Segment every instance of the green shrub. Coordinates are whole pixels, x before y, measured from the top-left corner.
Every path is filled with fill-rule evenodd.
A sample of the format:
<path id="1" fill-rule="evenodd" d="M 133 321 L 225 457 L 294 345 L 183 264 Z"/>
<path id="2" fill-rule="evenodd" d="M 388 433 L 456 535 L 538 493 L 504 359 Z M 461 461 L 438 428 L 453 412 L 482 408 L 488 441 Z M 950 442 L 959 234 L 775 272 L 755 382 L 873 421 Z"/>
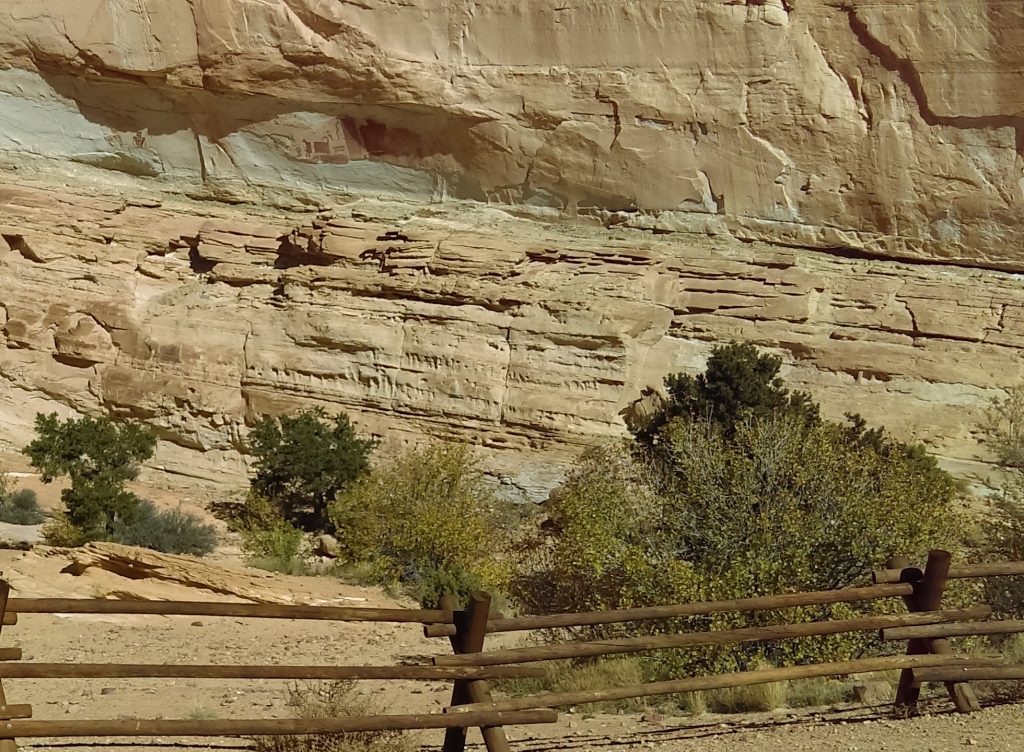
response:
<path id="1" fill-rule="evenodd" d="M 87 538 L 102 538 L 113 532 L 115 525 L 132 524 L 141 499 L 123 488 L 125 482 L 137 477 L 139 464 L 152 457 L 157 439 L 147 430 L 135 424 L 119 425 L 107 418 L 85 418 L 62 421 L 54 414 L 36 416 L 36 438 L 22 451 L 30 458 L 32 466 L 40 470 L 42 481 L 47 484 L 60 477 L 67 476 L 71 479 L 71 487 L 63 490 L 61 496 L 69 522 L 84 533 Z"/>
<path id="2" fill-rule="evenodd" d="M 0 495 L 0 522 L 18 525 L 39 525 L 45 521 L 45 516 L 38 503 L 37 495 L 31 489 L 23 489 L 15 491 L 9 491 L 5 494 Z"/>
<path id="3" fill-rule="evenodd" d="M 870 571 L 897 553 L 921 562 L 931 547 L 953 548 L 963 524 L 953 508 L 956 483 L 919 449 L 891 440 L 883 431 L 867 429 L 855 415 L 848 426 L 819 420 L 814 405 L 793 402 L 776 382 L 771 368 L 734 368 L 739 374 L 753 372 L 769 380 L 770 388 L 751 391 L 767 402 L 784 398 L 777 416 L 736 408 L 719 419 L 681 413 L 667 420 L 653 440 L 611 444 L 587 452 L 547 504 L 549 521 L 530 548 L 512 587 L 513 597 L 529 612 L 586 611 L 838 588 L 866 581 Z M 781 664 L 838 660 L 882 648 L 874 635 L 852 634 L 722 648 L 655 653 L 648 658 L 652 676 L 744 670 L 758 663 Z M 787 621 L 842 619 L 897 608 L 896 603 L 880 601 L 673 620 L 580 630 L 586 635 L 598 637 L 670 630 L 689 631 L 757 626 Z M 743 396 L 739 388 L 721 392 Z"/>
<path id="4" fill-rule="evenodd" d="M 251 482 L 251 492 L 268 500 L 277 507 L 285 519 L 310 532 L 323 531 L 327 524 L 327 505 L 369 468 L 369 455 L 375 446 L 375 441 L 360 438 L 346 415 L 340 413 L 330 418 L 322 408 L 311 408 L 292 416 L 264 417 L 253 429 L 249 438 L 254 461 L 255 474 Z"/>
<path id="5" fill-rule="evenodd" d="M 991 560 L 1024 561 L 1024 385 L 1009 389 L 1006 398 L 994 400 L 983 428 L 987 441 L 1003 471 L 1002 483 L 994 496 L 982 522 L 982 530 L 985 536 L 981 552 Z M 1024 618 L 1024 577 L 994 577 L 984 579 L 987 602 L 1001 614 L 1011 618 Z"/>
<path id="6" fill-rule="evenodd" d="M 345 558 L 349 561 L 373 560 L 382 583 L 398 581 L 407 585 L 423 599 L 433 598 L 444 587 L 451 586 L 463 593 L 476 587 L 501 588 L 508 579 L 507 542 L 510 535 L 510 517 L 502 509 L 492 485 L 485 478 L 477 457 L 467 447 L 451 444 L 435 444 L 386 459 L 339 496 L 329 511 Z"/>
<path id="7" fill-rule="evenodd" d="M 229 527 L 240 535 L 242 551 L 251 565 L 268 570 L 291 574 L 303 574 L 306 570 L 305 563 L 309 555 L 303 532 L 285 519 L 272 503 L 254 493 L 249 493 L 239 514 L 229 522 Z"/>
<path id="8" fill-rule="evenodd" d="M 487 585 L 481 576 L 464 570 L 453 571 L 435 568 L 428 565 L 420 567 L 410 567 L 402 576 L 410 595 L 414 598 L 425 608 L 436 608 L 442 596 L 448 594 L 456 596 L 462 608 L 468 604 L 470 595 L 474 592 L 487 589 Z"/>
<path id="9" fill-rule="evenodd" d="M 639 443 L 645 446 L 657 445 L 660 431 L 675 418 L 710 421 L 730 436 L 738 422 L 750 419 L 762 419 L 787 414 L 813 425 L 820 421 L 819 408 L 806 393 L 787 391 L 778 375 L 782 362 L 781 358 L 760 352 L 750 343 L 732 343 L 713 348 L 705 372 L 694 377 L 687 374 L 672 374 L 665 379 L 667 395 L 649 417 L 633 419 L 630 426 Z"/>
<path id="10" fill-rule="evenodd" d="M 41 530 L 42 537 L 47 545 L 64 548 L 74 548 L 85 544 L 90 539 L 83 531 L 72 523 L 63 511 L 59 511 L 44 524 Z"/>
<path id="11" fill-rule="evenodd" d="M 166 553 L 201 556 L 211 553 L 217 545 L 217 535 L 214 526 L 203 522 L 198 516 L 181 510 L 160 510 L 150 501 L 144 500 L 140 505 L 134 521 L 129 525 L 116 525 L 111 540 L 122 544 L 143 547 Z"/>

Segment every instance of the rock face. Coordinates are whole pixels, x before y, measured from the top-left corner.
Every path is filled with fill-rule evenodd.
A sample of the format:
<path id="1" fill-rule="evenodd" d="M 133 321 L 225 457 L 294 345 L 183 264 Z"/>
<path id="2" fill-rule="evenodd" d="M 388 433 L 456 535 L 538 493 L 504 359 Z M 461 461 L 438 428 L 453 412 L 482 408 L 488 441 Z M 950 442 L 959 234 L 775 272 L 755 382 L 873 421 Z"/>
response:
<path id="1" fill-rule="evenodd" d="M 693 229 L 807 246 L 858 248 L 878 254 L 1020 269 L 1024 103 L 1024 8 L 1018 0 L 643 0 L 421 0 L 417 2 L 302 0 L 9 0 L 0 19 L 0 150 L 17 161 L 29 153 L 130 175 L 155 177 L 213 195 L 252 199 L 282 191 L 319 202 L 325 191 L 388 191 L 423 199 L 453 197 L 538 206 L 666 229 Z"/>
<path id="2" fill-rule="evenodd" d="M 19 446 L 37 409 L 101 410 L 145 419 L 161 431 L 161 464 L 175 472 L 234 481 L 242 475 L 245 427 L 256 415 L 314 403 L 353 411 L 366 429 L 403 440 L 427 435 L 473 437 L 489 449 L 495 468 L 534 495 L 554 483 L 558 454 L 623 430 L 619 413 L 670 371 L 698 369 L 714 341 L 749 339 L 786 355 L 789 382 L 815 393 L 834 417 L 852 408 L 906 436 L 925 438 L 951 463 L 977 460 L 974 426 L 986 400 L 1022 377 L 1024 236 L 1024 6 L 1017 0 L 736 0 L 426 0 L 409 4 L 380 0 L 10 0 L 0 19 L 0 439 Z"/>
<path id="3" fill-rule="evenodd" d="M 166 198 L 96 196 L 24 185 L 0 189 L 3 293 L 0 308 L 0 427 L 12 446 L 26 442 L 37 410 L 104 411 L 146 420 L 161 433 L 159 463 L 172 472 L 235 482 L 243 475 L 244 431 L 256 416 L 314 404 L 351 411 L 364 429 L 402 442 L 427 435 L 477 440 L 491 453 L 493 467 L 532 494 L 544 492 L 579 445 L 624 432 L 620 413 L 671 372 L 700 369 L 714 341 L 750 340 L 786 356 L 788 382 L 813 392 L 835 418 L 852 409 L 904 436 L 920 436 L 950 461 L 972 461 L 977 451 L 972 432 L 988 399 L 1022 378 L 1024 287 L 1012 273 L 839 256 L 769 246 L 538 221 L 483 207 L 429 207 L 362 200 L 319 213 L 276 212 Z"/>

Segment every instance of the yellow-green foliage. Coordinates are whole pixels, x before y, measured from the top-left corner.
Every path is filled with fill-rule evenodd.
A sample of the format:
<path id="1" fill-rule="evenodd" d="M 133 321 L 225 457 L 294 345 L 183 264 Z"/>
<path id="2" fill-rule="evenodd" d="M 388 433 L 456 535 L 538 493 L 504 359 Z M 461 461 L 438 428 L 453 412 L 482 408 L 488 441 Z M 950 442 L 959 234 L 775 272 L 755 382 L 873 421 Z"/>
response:
<path id="1" fill-rule="evenodd" d="M 678 419 L 662 431 L 660 452 L 669 462 L 652 468 L 635 459 L 630 446 L 612 445 L 588 453 L 549 504 L 552 533 L 532 551 L 525 576 L 516 579 L 515 593 L 528 611 L 576 611 L 837 588 L 864 581 L 870 569 L 899 553 L 921 562 L 930 547 L 950 547 L 960 527 L 951 506 L 955 491 L 951 478 L 913 454 L 854 442 L 842 427 L 828 423 L 811 424 L 793 417 L 742 420 L 728 438 L 712 423 Z M 774 664 L 843 659 L 878 647 L 876 636 L 863 633 L 690 651 L 665 651 L 650 658 L 653 674 L 687 674 L 695 672 L 746 669 L 758 661 Z M 896 608 L 895 602 L 874 602 L 673 620 L 670 624 L 645 622 L 591 631 L 601 636 L 624 630 L 633 635 L 645 631 L 722 629 L 793 621 L 844 618 Z"/>
<path id="2" fill-rule="evenodd" d="M 58 511 L 42 525 L 41 532 L 44 541 L 50 546 L 71 548 L 81 546 L 87 541 L 87 537 L 82 530 L 73 524 L 64 512 Z"/>
<path id="3" fill-rule="evenodd" d="M 265 498 L 255 493 L 249 493 L 240 512 L 230 523 L 230 527 L 240 535 L 242 551 L 250 562 L 268 570 L 299 574 L 307 554 L 302 531 L 286 520 L 278 509 Z"/>
<path id="4" fill-rule="evenodd" d="M 477 457 L 468 446 L 439 443 L 407 451 L 383 460 L 336 499 L 330 508 L 330 517 L 343 552 L 350 562 L 373 560 L 382 581 L 402 581 L 436 591 L 437 579 L 499 589 L 508 581 L 507 543 L 509 522 L 490 483 L 485 478 Z"/>
<path id="5" fill-rule="evenodd" d="M 526 553 L 513 584 L 513 595 L 527 611 L 538 613 L 599 610 L 689 600 L 697 596 L 700 588 L 693 568 L 688 562 L 666 556 L 665 547 L 654 537 L 666 510 L 665 500 L 654 492 L 654 479 L 648 467 L 633 460 L 629 443 L 618 442 L 588 450 L 547 504 L 550 536 L 542 535 Z"/>
<path id="6" fill-rule="evenodd" d="M 1006 397 L 992 403 L 984 429 L 987 441 L 1004 471 L 1001 487 L 997 490 L 981 526 L 986 537 L 982 547 L 984 553 L 989 559 L 1015 561 L 1024 560 L 1024 385 L 1009 389 Z M 1002 614 L 1016 618 L 1024 618 L 1024 577 L 998 577 L 985 580 L 987 601 Z"/>

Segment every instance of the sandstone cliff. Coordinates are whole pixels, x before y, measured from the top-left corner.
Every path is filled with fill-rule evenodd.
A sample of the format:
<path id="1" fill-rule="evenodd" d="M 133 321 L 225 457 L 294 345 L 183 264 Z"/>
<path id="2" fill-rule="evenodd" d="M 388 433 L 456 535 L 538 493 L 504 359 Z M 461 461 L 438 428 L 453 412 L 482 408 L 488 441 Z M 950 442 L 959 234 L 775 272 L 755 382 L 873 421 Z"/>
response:
<path id="1" fill-rule="evenodd" d="M 167 438 L 160 461 L 174 472 L 237 479 L 247 419 L 313 401 L 356 411 L 369 429 L 399 435 L 473 435 L 493 450 L 494 465 L 534 491 L 552 482 L 542 450 L 569 448 L 622 430 L 619 412 L 669 371 L 699 367 L 712 342 L 745 337 L 787 354 L 790 381 L 815 391 L 834 416 L 852 408 L 907 435 L 927 436 L 950 462 L 977 458 L 972 426 L 986 400 L 1022 376 L 1024 236 L 1024 6 L 1017 0 L 642 0 L 360 0 L 11 0 L 0 13 L 0 267 L 0 439 L 19 444 L 37 408 L 103 409 L 145 418 Z"/>

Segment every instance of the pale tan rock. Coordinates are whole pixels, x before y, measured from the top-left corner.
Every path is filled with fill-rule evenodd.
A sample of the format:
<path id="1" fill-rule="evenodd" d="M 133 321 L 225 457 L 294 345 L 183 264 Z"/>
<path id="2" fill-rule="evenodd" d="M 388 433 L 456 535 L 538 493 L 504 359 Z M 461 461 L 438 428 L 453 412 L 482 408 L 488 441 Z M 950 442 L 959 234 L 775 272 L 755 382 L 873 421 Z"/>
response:
<path id="1" fill-rule="evenodd" d="M 0 21 L 0 153 L 42 169 L 56 164 L 102 182 L 139 174 L 209 198 L 322 202 L 325 193 L 400 194 L 423 200 L 466 198 L 572 215 L 576 211 L 651 229 L 710 233 L 814 247 L 847 247 L 882 255 L 1021 269 L 1024 164 L 1019 134 L 1024 116 L 1024 12 L 1017 0 L 880 0 L 765 2 L 586 0 L 563 6 L 543 0 L 425 0 L 417 3 L 223 0 L 13 0 Z M 415 270 L 421 259 L 398 264 Z"/>
<path id="2" fill-rule="evenodd" d="M 419 205 L 364 201 L 317 214 L 217 205 L 167 195 L 158 205 L 134 206 L 125 221 L 125 201 L 88 199 L 72 190 L 23 185 L 3 192 L 5 223 L 65 254 L 45 264 L 13 251 L 0 258 L 4 285 L 0 315 L 0 440 L 15 449 L 29 440 L 36 411 L 112 412 L 157 426 L 162 437 L 154 465 L 170 472 L 239 485 L 245 481 L 245 433 L 257 417 L 313 405 L 350 412 L 362 429 L 400 444 L 430 436 L 472 441 L 482 445 L 492 470 L 534 496 L 545 494 L 581 446 L 626 432 L 622 416 L 672 372 L 698 372 L 715 342 L 746 339 L 784 356 L 787 383 L 811 392 L 836 419 L 852 409 L 903 437 L 924 440 L 948 465 L 963 473 L 987 458 L 975 432 L 988 400 L 1024 377 L 1024 289 L 1016 275 L 997 271 L 859 258 L 697 236 L 655 235 L 583 222 L 552 224 L 473 207 L 434 208 L 424 217 Z M 60 223 L 42 207 L 63 206 Z"/>
<path id="3" fill-rule="evenodd" d="M 833 418 L 853 409 L 907 438 L 918 437 L 960 469 L 985 459 L 974 430 L 987 401 L 1022 378 L 1024 203 L 1024 9 L 1017 0 L 678 2 L 504 0 L 330 3 L 313 0 L 85 0 L 12 0 L 0 17 L 0 439 L 15 447 L 28 439 L 35 411 L 110 412 L 147 421 L 161 430 L 160 467 L 237 484 L 244 475 L 245 433 L 257 415 L 317 404 L 354 413 L 365 429 L 404 442 L 428 436 L 471 438 L 487 447 L 492 468 L 541 494 L 578 446 L 624 431 L 620 414 L 674 371 L 700 369 L 713 343 L 743 338 L 785 355 L 787 380 L 819 397 Z"/>
<path id="4" fill-rule="evenodd" d="M 313 580 L 265 572 L 230 562 L 163 554 L 151 550 L 106 543 L 91 543 L 82 548 L 71 549 L 34 545 L 31 551 L 7 554 L 3 563 L 3 573 L 18 598 L 97 598 L 131 600 L 265 603 L 291 605 L 398 606 L 368 589 L 328 583 L 325 579 Z M 113 620 L 122 625 L 133 624 L 153 628 L 153 616 L 80 616 L 66 618 L 95 622 Z"/>

